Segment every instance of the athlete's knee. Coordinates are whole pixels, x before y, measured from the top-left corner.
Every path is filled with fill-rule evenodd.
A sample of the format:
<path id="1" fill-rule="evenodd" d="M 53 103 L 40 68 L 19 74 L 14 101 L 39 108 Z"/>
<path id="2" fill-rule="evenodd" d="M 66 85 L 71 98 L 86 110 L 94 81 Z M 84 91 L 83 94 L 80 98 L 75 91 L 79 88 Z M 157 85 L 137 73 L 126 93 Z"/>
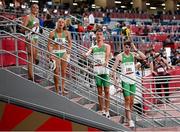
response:
<path id="1" fill-rule="evenodd" d="M 54 71 L 55 76 L 59 76 L 59 72 L 60 74 L 59 69 L 57 66 L 56 69 Z"/>
<path id="2" fill-rule="evenodd" d="M 130 105 L 131 101 L 130 97 L 128 96 L 129 97 L 125 97 L 125 103 Z"/>
<path id="3" fill-rule="evenodd" d="M 105 88 L 105 95 L 107 95 L 107 97 L 110 93 L 109 88 Z"/>
<path id="4" fill-rule="evenodd" d="M 103 88 L 99 87 L 96 89 L 98 90 L 98 94 L 101 95 L 102 95 L 102 89 Z"/>
<path id="5" fill-rule="evenodd" d="M 132 106 L 134 103 L 134 96 L 130 96 L 130 102 Z"/>
<path id="6" fill-rule="evenodd" d="M 66 75 L 66 69 L 62 69 L 61 72 L 62 77 L 65 77 Z"/>

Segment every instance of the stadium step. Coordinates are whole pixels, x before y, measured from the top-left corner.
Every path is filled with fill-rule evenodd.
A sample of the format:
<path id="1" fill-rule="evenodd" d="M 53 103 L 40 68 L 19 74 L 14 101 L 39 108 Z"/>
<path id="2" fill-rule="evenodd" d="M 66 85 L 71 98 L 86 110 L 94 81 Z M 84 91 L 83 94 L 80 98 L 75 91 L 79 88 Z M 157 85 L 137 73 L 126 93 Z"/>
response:
<path id="1" fill-rule="evenodd" d="M 83 105 L 84 108 L 91 109 L 97 111 L 97 104 L 95 103 L 89 103 L 91 104 L 87 104 Z"/>
<path id="2" fill-rule="evenodd" d="M 79 97 L 73 98 L 70 100 L 73 102 L 79 103 L 80 105 L 80 101 L 85 98 L 81 97 L 80 95 Z"/>
<path id="3" fill-rule="evenodd" d="M 113 116 L 109 118 L 111 119 L 111 120 L 117 123 L 123 123 L 122 119 L 123 121 L 122 116 Z"/>
<path id="4" fill-rule="evenodd" d="M 156 104 L 156 106 L 160 109 L 156 110 L 153 110 L 148 114 L 149 118 L 153 118 L 153 119 L 157 118 L 157 119 L 165 117 L 163 115 L 158 112 L 158 111 L 163 110 L 161 111 L 165 111 L 167 112 L 166 116 L 167 115 L 166 117 L 170 117 L 168 116 L 179 118 L 180 120 L 180 112 L 177 110 L 176 109 L 180 108 L 180 99 L 178 98 L 174 98 L 179 96 L 179 93 L 173 93 L 175 94 L 171 94 L 171 96 L 175 96 L 171 99 L 170 97 L 170 103 L 160 104 Z M 177 108 L 175 109 L 173 108 L 171 104 Z"/>
<path id="5" fill-rule="evenodd" d="M 171 131 L 178 131 L 176 132 L 180 131 L 180 127 L 162 127 L 164 128 L 160 127 L 156 127 L 158 128 L 150 127 L 152 128 L 136 128 L 135 131 L 147 131 L 145 132 L 155 131 L 162 132 L 167 131 L 171 132 L 169 131 L 173 132 Z"/>
<path id="6" fill-rule="evenodd" d="M 85 98 L 85 96 L 83 97 L 82 95 L 74 93 L 74 90 L 72 93 L 69 89 L 68 95 L 66 95 L 71 101 L 79 104 L 83 106 L 82 107 L 95 111 L 98 113 L 98 104 Z M 48 80 L 48 81 L 43 78 L 37 74 L 35 74 L 35 77 L 39 79 L 40 80 L 42 80 L 39 84 L 43 86 L 44 86 L 45 89 L 48 89 L 53 91 L 55 90 L 54 85 L 54 83 L 52 81 Z M 127 124 L 123 122 L 122 116 L 117 116 L 117 113 L 115 112 L 110 111 L 110 120 L 119 124 L 123 124 L 126 128 L 127 126 Z M 15 72 L 15 73 L 20 75 L 25 78 L 27 78 L 27 70 L 22 69 L 24 68 L 16 69 L 17 68 L 13 69 L 12 67 L 11 71 Z M 154 116 L 157 116 L 158 119 L 158 114 L 153 114 L 155 115 L 151 115 L 153 116 L 149 118 L 154 118 Z M 172 100 L 172 102 L 176 102 L 177 104 L 177 100 Z M 163 107 L 165 106 L 158 106 L 162 109 L 164 109 Z M 143 120 L 139 120 L 139 121 L 143 123 Z M 177 113 L 174 114 L 177 115 Z M 178 106 L 180 106 L 179 104 Z"/>
<path id="7" fill-rule="evenodd" d="M 52 90 L 56 89 L 55 88 L 55 86 L 53 85 L 49 86 L 46 86 L 45 89 Z"/>

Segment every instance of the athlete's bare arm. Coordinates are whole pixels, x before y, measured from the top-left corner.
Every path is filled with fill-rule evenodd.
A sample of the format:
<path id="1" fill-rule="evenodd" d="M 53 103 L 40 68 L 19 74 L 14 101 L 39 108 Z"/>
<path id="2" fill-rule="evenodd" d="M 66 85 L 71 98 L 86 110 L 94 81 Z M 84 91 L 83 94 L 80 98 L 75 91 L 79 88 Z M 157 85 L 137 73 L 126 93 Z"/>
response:
<path id="1" fill-rule="evenodd" d="M 105 66 L 107 66 L 108 62 L 109 62 L 111 49 L 110 45 L 106 44 L 105 43 L 106 49 L 106 55 L 105 62 Z"/>

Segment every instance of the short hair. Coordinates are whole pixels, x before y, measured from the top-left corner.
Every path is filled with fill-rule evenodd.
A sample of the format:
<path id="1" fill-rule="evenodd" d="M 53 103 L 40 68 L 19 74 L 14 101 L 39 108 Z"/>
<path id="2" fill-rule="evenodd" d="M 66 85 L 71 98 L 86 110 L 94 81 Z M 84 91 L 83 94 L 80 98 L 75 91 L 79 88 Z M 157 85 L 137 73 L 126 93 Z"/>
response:
<path id="1" fill-rule="evenodd" d="M 131 46 L 131 41 L 128 40 L 124 42 L 124 45 L 128 45 Z"/>
<path id="2" fill-rule="evenodd" d="M 40 6 L 36 3 L 31 3 L 31 9 L 33 5 L 35 5 L 39 7 Z"/>
<path id="3" fill-rule="evenodd" d="M 103 29 L 102 28 L 98 28 L 95 32 L 95 33 L 99 32 L 103 32 Z"/>

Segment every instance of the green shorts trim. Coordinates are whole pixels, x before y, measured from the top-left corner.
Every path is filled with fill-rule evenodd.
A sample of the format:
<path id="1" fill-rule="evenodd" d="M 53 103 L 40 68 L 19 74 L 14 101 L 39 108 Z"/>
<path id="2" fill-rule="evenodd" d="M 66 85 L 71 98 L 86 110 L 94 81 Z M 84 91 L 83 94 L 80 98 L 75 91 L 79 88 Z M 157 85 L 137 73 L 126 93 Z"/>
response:
<path id="1" fill-rule="evenodd" d="M 59 50 L 54 50 L 53 52 L 58 58 L 62 58 L 66 52 L 66 50 L 61 50 L 63 51 Z"/>
<path id="2" fill-rule="evenodd" d="M 62 58 L 65 53 L 66 52 L 62 53 L 55 53 L 55 54 L 58 58 Z"/>
<path id="3" fill-rule="evenodd" d="M 108 74 L 101 74 L 101 75 L 97 75 L 97 76 L 95 76 L 95 82 L 96 82 L 96 85 L 97 87 L 101 87 L 104 86 L 104 87 L 109 87 L 110 86 L 110 83 L 109 80 L 110 80 L 110 78 Z M 103 79 L 100 78 L 103 78 Z M 104 79 L 104 80 L 103 80 Z M 106 80 L 106 81 L 105 81 Z"/>
<path id="4" fill-rule="evenodd" d="M 131 95 L 135 95 L 136 89 L 136 84 L 130 84 L 123 81 L 122 82 L 122 86 L 124 89 L 123 88 L 123 93 L 124 97 L 131 96 Z M 129 93 L 129 91 L 130 91 L 130 92 Z"/>

